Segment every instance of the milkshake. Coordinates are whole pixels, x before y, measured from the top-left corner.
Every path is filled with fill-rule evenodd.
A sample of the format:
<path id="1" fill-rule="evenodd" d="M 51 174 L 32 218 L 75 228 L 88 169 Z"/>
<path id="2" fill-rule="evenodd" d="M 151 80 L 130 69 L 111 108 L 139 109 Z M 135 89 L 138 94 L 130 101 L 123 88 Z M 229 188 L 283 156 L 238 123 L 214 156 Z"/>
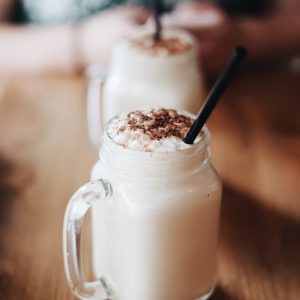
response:
<path id="1" fill-rule="evenodd" d="M 209 135 L 207 128 L 199 135 L 194 146 L 183 144 L 182 139 L 193 122 L 189 114 L 178 114 L 176 110 L 148 109 L 114 117 L 107 125 L 99 161 L 94 168 L 92 174 L 92 179 L 107 178 L 115 187 L 113 196 L 109 201 L 96 203 L 92 208 L 93 250 L 94 271 L 98 278 L 104 276 L 111 285 L 118 300 L 184 300 L 203 299 L 211 292 L 216 279 L 217 265 L 216 258 L 221 188 L 220 180 L 210 164 L 207 146 Z"/>
<path id="2" fill-rule="evenodd" d="M 221 196 L 221 182 L 210 162 L 210 153 L 208 149 L 209 133 L 206 127 L 198 136 L 193 145 L 187 145 L 182 140 L 193 122 L 194 116 L 186 112 L 179 112 L 172 109 L 150 108 L 120 114 L 109 121 L 104 132 L 100 158 L 92 172 L 92 181 L 79 189 L 70 200 L 65 215 L 63 244 L 65 267 L 69 285 L 75 295 L 81 299 L 148 300 L 185 300 L 206 299 L 211 293 L 216 282 L 217 268 L 217 250 L 219 215 Z M 85 282 L 80 254 L 81 244 L 81 228 L 84 216 L 90 206 L 92 210 L 92 239 L 93 265 L 96 281 L 92 282 Z"/>
<path id="3" fill-rule="evenodd" d="M 204 89 L 203 79 L 198 66 L 198 60 L 197 47 L 193 38 L 190 34 L 182 30 L 165 28 L 162 33 L 162 39 L 158 41 L 153 40 L 153 32 L 143 30 L 119 41 L 113 49 L 112 54 L 111 61 L 106 80 L 101 87 L 97 80 L 91 81 L 89 94 L 88 117 L 91 140 L 96 144 L 100 144 L 100 138 L 103 128 L 103 124 L 120 112 L 127 111 L 140 107 L 158 106 L 169 107 L 194 113 L 198 111 L 203 101 Z"/>

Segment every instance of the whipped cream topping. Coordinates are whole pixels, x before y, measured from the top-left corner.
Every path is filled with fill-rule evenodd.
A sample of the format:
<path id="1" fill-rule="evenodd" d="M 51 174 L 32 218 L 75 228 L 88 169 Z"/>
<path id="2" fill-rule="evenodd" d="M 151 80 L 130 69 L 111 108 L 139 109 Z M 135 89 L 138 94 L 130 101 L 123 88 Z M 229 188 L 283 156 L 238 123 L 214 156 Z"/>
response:
<path id="1" fill-rule="evenodd" d="M 147 108 L 149 109 L 138 110 L 128 113 L 121 114 L 115 117 L 107 124 L 106 131 L 107 135 L 116 143 L 128 149 L 147 152 L 172 152 L 192 147 L 189 145 L 185 144 L 182 140 L 190 128 L 193 122 L 193 118 L 186 113 L 180 113 L 173 109 L 153 108 Z M 199 141 L 200 137 L 198 137 L 195 142 Z"/>

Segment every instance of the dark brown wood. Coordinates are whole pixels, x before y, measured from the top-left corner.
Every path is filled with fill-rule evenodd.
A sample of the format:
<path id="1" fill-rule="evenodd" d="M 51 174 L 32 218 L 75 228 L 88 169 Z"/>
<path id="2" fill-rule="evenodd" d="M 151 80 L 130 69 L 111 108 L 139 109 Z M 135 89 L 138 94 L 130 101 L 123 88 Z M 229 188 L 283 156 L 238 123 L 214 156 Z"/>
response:
<path id="1" fill-rule="evenodd" d="M 300 85 L 300 75 L 285 69 L 246 71 L 228 91 L 209 121 L 212 140 L 213 161 L 223 180 L 224 184 L 219 257 L 220 265 L 218 286 L 212 300 L 284 300 L 300 300 Z M 43 300 L 48 299 L 63 300 L 74 299 L 67 287 L 63 269 L 61 245 L 62 220 L 66 203 L 77 187 L 88 180 L 90 169 L 97 156 L 88 141 L 85 112 L 85 80 L 77 77 L 46 77 L 48 78 L 10 79 L 2 78 L 0 82 L 0 300 Z"/>

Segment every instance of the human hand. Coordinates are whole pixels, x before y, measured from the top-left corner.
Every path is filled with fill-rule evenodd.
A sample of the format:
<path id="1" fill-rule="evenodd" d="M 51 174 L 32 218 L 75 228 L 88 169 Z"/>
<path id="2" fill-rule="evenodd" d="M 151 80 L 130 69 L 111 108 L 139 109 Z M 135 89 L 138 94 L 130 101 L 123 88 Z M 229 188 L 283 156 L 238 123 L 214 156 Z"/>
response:
<path id="1" fill-rule="evenodd" d="M 178 27 L 186 30 L 192 33 L 195 37 L 198 43 L 201 67 L 208 75 L 217 75 L 223 67 L 235 46 L 242 42 L 235 22 L 219 9 L 213 5 L 195 2 L 187 2 L 178 5 L 174 11 L 163 19 L 164 26 Z"/>
<path id="2" fill-rule="evenodd" d="M 118 40 L 122 37 L 127 35 L 141 26 L 145 24 L 149 16 L 149 13 L 141 7 L 133 6 L 122 6 L 98 14 L 85 22 L 82 27 L 82 54 L 84 58 L 84 64 L 86 65 L 97 62 L 101 63 L 105 63 L 108 61 L 112 47 L 115 43 Z"/>

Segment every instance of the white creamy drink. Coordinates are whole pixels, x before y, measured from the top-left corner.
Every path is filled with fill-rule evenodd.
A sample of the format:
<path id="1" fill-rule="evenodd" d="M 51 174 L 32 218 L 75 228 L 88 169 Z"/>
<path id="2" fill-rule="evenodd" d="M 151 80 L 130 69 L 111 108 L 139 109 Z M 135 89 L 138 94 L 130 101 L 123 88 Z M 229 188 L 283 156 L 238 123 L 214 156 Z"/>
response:
<path id="1" fill-rule="evenodd" d="M 93 264 L 96 277 L 105 279 L 112 288 L 115 300 L 183 300 L 206 299 L 214 287 L 217 271 L 217 250 L 219 215 L 221 196 L 221 182 L 211 163 L 208 149 L 209 133 L 205 127 L 192 146 L 181 142 L 193 121 L 188 113 L 179 113 L 175 110 L 157 109 L 151 108 L 118 115 L 107 124 L 100 153 L 100 159 L 92 170 L 92 179 L 104 178 L 109 181 L 112 187 L 112 196 L 105 200 L 96 202 L 92 207 L 92 234 Z"/>
<path id="2" fill-rule="evenodd" d="M 132 35 L 119 41 L 113 49 L 107 77 L 101 91 L 95 91 L 93 96 L 90 92 L 88 109 L 89 113 L 89 126 L 91 138 L 95 144 L 99 144 L 99 139 L 102 125 L 116 115 L 122 112 L 132 110 L 138 107 L 154 107 L 158 106 L 169 107 L 194 113 L 198 111 L 203 101 L 204 87 L 202 75 L 199 69 L 198 60 L 198 49 L 192 36 L 187 32 L 177 29 L 171 29 L 165 28 L 162 33 L 162 39 L 156 42 L 153 37 L 155 33 L 143 30 L 139 31 Z M 95 112 L 100 111 L 100 116 L 101 122 L 97 119 Z M 98 102 L 99 109 L 93 103 L 94 101 Z M 91 91 L 93 86 L 100 86 L 96 81 L 96 85 L 91 85 Z"/>
<path id="3" fill-rule="evenodd" d="M 192 37 L 184 31 L 167 29 L 163 31 L 162 41 L 155 42 L 151 33 L 140 32 L 135 35 L 121 41 L 114 47 L 110 68 L 110 75 L 104 87 L 103 95 L 105 102 L 103 105 L 103 110 L 106 121 L 122 111 L 128 111 L 137 107 L 154 106 L 172 107 L 180 110 L 184 110 L 196 113 L 199 109 L 202 103 L 203 90 L 202 80 L 198 68 L 196 47 Z"/>

